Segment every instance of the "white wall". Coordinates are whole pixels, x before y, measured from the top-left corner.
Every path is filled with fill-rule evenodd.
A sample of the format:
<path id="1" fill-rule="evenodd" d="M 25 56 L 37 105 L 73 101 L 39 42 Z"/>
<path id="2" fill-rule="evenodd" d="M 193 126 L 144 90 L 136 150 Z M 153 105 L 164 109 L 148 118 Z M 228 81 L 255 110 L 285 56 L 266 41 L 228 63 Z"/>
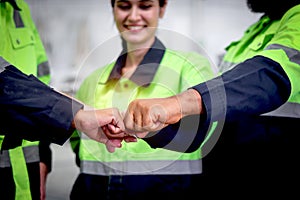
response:
<path id="1" fill-rule="evenodd" d="M 231 42 L 240 38 L 243 34 L 247 27 L 260 18 L 261 14 L 255 14 L 250 12 L 246 5 L 246 0 L 227 0 L 223 1 L 219 0 L 203 0 L 202 7 L 200 17 L 200 27 L 197 33 L 198 35 L 196 36 L 198 39 L 208 51 L 214 61 L 218 62 L 218 56 L 225 53 L 224 48 Z"/>

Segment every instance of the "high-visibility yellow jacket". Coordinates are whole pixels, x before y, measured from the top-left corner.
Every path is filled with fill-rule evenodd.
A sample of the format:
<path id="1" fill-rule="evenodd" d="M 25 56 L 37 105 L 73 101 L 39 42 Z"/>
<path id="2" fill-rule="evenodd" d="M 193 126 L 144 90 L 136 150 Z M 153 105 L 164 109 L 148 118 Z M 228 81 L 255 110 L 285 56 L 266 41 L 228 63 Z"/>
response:
<path id="1" fill-rule="evenodd" d="M 97 70 L 84 80 L 76 96 L 80 100 L 86 104 L 96 108 L 118 107 L 121 111 L 126 111 L 127 106 L 133 99 L 142 98 L 167 97 L 181 92 L 198 83 L 214 76 L 214 74 L 207 59 L 195 52 L 183 52 L 166 49 L 161 42 L 157 39 L 152 48 L 148 52 L 130 79 L 126 78 L 120 76 L 119 72 L 123 65 L 124 59 L 124 55 L 120 56 L 117 61 Z M 123 143 L 122 148 L 118 149 L 113 153 L 108 153 L 104 144 L 100 144 L 82 135 L 80 139 L 76 134 L 71 140 L 72 148 L 79 150 L 80 167 L 82 173 L 98 175 L 144 175 L 167 174 L 173 175 L 184 174 L 200 174 L 202 170 L 201 153 L 200 148 L 196 151 L 192 153 L 181 153 L 163 149 L 152 149 L 144 140 L 139 140 L 135 143 Z M 191 125 L 190 131 L 196 130 L 197 122 L 193 124 L 196 126 Z"/>
<path id="2" fill-rule="evenodd" d="M 45 50 L 37 30 L 31 17 L 28 5 L 22 0 L 16 0 L 17 6 L 21 9 L 20 11 L 15 8 L 8 2 L 0 2 L 0 57 L 12 64 L 26 74 L 32 74 L 36 76 L 45 83 L 48 84 L 50 80 L 50 71 Z M 22 145 L 8 150 L 3 150 L 2 154 L 0 154 L 0 170 L 9 167 L 11 167 L 13 171 L 14 181 L 16 186 L 15 199 L 31 199 L 30 186 L 26 164 L 40 161 L 38 142 L 31 142 L 23 140 Z M 3 142 L 4 136 L 0 136 L 0 147 Z M 7 194 L 7 191 L 2 192 Z M 1 178 L 3 182 L 5 180 Z"/>

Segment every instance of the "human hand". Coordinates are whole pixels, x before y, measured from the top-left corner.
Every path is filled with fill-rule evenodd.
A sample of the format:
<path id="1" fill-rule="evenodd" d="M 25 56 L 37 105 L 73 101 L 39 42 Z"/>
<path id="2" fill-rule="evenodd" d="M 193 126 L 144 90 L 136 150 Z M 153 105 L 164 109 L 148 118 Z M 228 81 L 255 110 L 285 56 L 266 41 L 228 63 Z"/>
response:
<path id="1" fill-rule="evenodd" d="M 138 99 L 131 102 L 125 114 L 124 121 L 126 132 L 134 133 L 141 138 L 148 135 L 144 132 L 157 131 L 165 127 L 170 124 L 173 124 L 179 121 L 183 117 L 188 115 L 199 114 L 204 111 L 202 109 L 201 97 L 199 93 L 193 89 L 189 89 L 189 90 L 177 95 L 165 98 L 143 99 Z"/>
<path id="2" fill-rule="evenodd" d="M 76 129 L 84 133 L 90 138 L 94 140 L 105 144 L 108 151 L 110 152 L 114 152 L 115 148 L 120 148 L 121 146 L 122 139 L 119 135 L 123 133 L 125 128 L 122 117 L 117 108 L 108 108 L 108 109 L 90 110 L 79 110 L 76 114 L 74 118 L 74 125 Z M 109 138 L 109 133 L 115 135 L 115 138 Z"/>
<path id="3" fill-rule="evenodd" d="M 125 132 L 114 133 L 112 130 L 111 132 L 109 126 L 104 126 L 106 127 L 102 127 L 103 131 L 104 131 L 105 135 L 109 140 L 109 144 L 112 143 L 114 144 L 121 143 L 123 140 L 128 143 L 131 142 L 137 142 L 138 137 L 137 134 L 133 133 L 129 133 Z M 110 148 L 112 147 L 107 145 L 107 149 Z"/>
<path id="4" fill-rule="evenodd" d="M 124 123 L 126 128 L 126 132 L 136 133 L 139 138 L 145 136 L 145 132 L 151 131 L 155 131 L 159 130 L 163 128 L 169 124 L 175 123 L 180 120 L 181 116 L 181 110 L 180 105 L 175 95 L 174 97 L 165 98 L 143 99 L 138 99 L 131 102 L 128 108 L 124 118 Z"/>

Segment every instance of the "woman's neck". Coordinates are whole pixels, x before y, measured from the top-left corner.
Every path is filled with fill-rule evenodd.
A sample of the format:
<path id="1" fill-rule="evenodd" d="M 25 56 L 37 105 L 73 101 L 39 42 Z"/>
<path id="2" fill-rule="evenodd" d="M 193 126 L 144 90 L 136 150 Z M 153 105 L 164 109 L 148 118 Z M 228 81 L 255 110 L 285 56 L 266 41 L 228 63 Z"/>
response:
<path id="1" fill-rule="evenodd" d="M 153 37 L 153 40 L 149 41 L 149 42 L 137 45 L 135 43 L 134 45 L 130 44 L 127 43 L 127 56 L 125 65 L 122 69 L 122 75 L 129 77 L 131 76 L 138 66 L 142 61 L 144 57 L 149 50 L 153 44 L 155 39 Z"/>

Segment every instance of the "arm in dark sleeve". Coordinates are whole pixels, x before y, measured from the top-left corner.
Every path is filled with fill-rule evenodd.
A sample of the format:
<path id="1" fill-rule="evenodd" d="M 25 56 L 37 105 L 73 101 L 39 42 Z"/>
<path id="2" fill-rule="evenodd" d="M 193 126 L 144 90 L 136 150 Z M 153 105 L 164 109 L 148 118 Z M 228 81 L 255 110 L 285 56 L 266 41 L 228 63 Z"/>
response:
<path id="1" fill-rule="evenodd" d="M 276 62 L 268 58 L 262 56 L 258 56 L 247 60 L 224 74 L 220 77 L 192 87 L 200 93 L 208 116 L 210 116 L 212 121 L 217 121 L 225 118 L 227 122 L 238 120 L 243 116 L 247 117 L 249 116 L 258 115 L 272 111 L 279 107 L 287 101 L 291 92 L 291 85 L 288 77 L 280 65 Z M 224 96 L 224 98 L 211 99 L 218 96 Z"/>
<path id="2" fill-rule="evenodd" d="M 83 108 L 83 105 L 68 97 L 57 92 L 37 79 L 37 78 L 31 75 L 27 76 L 16 68 L 10 65 L 4 71 L 0 73 L 0 110 L 2 117 L 0 125 L 1 133 L 5 135 L 5 138 L 20 138 L 32 141 L 39 140 L 44 140 L 62 145 L 71 135 L 74 130 L 71 126 L 73 117 L 79 109 Z"/>
<path id="3" fill-rule="evenodd" d="M 204 107 L 206 113 L 205 122 L 203 122 L 203 117 L 200 121 L 196 136 L 191 138 L 191 142 L 190 148 L 186 148 L 188 152 L 194 151 L 200 146 L 204 139 L 211 121 L 229 121 L 241 120 L 241 117 L 257 115 L 271 111 L 279 107 L 288 100 L 291 90 L 291 85 L 288 77 L 280 65 L 269 58 L 258 56 L 237 65 L 236 67 L 220 76 L 208 81 L 192 87 L 201 94 Z M 174 143 L 173 147 L 180 146 L 181 140 L 186 140 L 187 134 L 178 128 L 181 121 L 176 124 L 170 125 L 159 132 L 154 134 L 151 138 L 146 138 L 145 140 L 152 148 L 163 148 L 170 143 L 178 142 L 177 146 Z M 174 148 L 171 150 L 179 151 L 183 150 L 179 148 Z M 164 141 L 160 139 L 164 137 Z"/>
<path id="4" fill-rule="evenodd" d="M 148 136 L 142 139 L 147 142 L 152 148 L 162 148 L 175 151 L 182 152 L 192 152 L 198 149 L 205 138 L 206 134 L 210 128 L 210 123 L 209 125 L 210 120 L 206 120 L 206 116 L 204 115 L 198 116 L 200 115 L 190 115 L 192 116 L 187 116 L 183 118 L 177 123 L 168 126 L 161 130 L 157 132 L 152 132 L 147 135 Z"/>

